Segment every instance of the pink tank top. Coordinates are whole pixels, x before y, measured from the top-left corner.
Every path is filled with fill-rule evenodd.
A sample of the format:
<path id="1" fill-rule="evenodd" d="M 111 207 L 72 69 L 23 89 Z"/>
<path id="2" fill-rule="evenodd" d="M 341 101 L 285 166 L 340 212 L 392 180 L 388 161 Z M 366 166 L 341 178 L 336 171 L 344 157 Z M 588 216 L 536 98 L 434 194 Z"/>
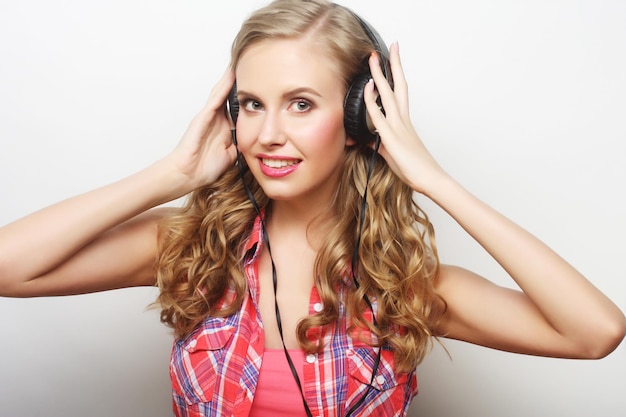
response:
<path id="1" fill-rule="evenodd" d="M 249 417 L 293 417 L 306 416 L 302 397 L 283 350 L 279 349 L 265 349 L 256 390 Z M 303 376 L 304 352 L 298 349 L 288 350 L 301 382 L 303 384 Z"/>

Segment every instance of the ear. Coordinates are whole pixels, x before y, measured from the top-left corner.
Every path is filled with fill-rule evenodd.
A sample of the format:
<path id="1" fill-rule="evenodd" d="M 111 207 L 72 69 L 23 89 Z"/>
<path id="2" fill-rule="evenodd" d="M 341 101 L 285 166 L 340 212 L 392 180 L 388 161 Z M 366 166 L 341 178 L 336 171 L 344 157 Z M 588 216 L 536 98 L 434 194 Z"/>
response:
<path id="1" fill-rule="evenodd" d="M 346 147 L 350 147 L 355 145 L 358 143 L 355 140 L 348 136 L 347 135 L 345 145 Z"/>

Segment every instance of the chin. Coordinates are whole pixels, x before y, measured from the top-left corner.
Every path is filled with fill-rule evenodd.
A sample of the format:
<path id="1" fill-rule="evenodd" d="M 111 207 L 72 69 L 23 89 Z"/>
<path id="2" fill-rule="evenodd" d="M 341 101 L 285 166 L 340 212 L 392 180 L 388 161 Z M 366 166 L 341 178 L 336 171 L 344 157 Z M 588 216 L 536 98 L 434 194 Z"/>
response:
<path id="1" fill-rule="evenodd" d="M 262 188 L 265 194 L 270 200 L 279 201 L 288 201 L 293 200 L 299 197 L 295 193 L 282 190 L 278 190 L 271 188 Z"/>

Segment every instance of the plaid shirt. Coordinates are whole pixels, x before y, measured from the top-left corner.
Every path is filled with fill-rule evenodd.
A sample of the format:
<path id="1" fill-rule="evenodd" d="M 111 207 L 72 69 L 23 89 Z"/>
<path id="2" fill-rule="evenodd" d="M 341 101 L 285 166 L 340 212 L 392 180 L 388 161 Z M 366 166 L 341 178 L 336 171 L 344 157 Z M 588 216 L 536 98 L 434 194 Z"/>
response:
<path id="1" fill-rule="evenodd" d="M 171 356 L 170 373 L 173 390 L 173 407 L 176 417 L 188 417 L 247 416 L 250 410 L 259 376 L 264 348 L 264 332 L 257 304 L 259 299 L 259 286 L 257 260 L 263 241 L 258 217 L 245 248 L 244 268 L 248 279 L 249 290 L 238 312 L 228 317 L 207 317 L 202 324 L 187 337 L 175 341 Z M 340 317 L 336 325 L 329 329 L 318 329 L 324 332 L 324 349 L 321 353 L 307 355 L 305 359 L 302 385 L 305 398 L 313 416 L 336 417 L 343 416 L 364 394 L 370 381 L 377 352 L 355 335 L 348 335 L 349 319 L 346 315 L 344 305 L 340 302 Z M 415 371 L 408 373 L 395 373 L 393 352 L 389 348 L 384 346 L 378 370 L 371 390 L 353 416 L 405 416 L 412 398 L 417 392 L 417 381 Z M 319 309 L 321 302 L 317 289 L 313 288 L 310 299 L 309 311 L 312 315 Z M 346 285 L 340 289 L 340 300 L 350 284 L 347 280 Z M 233 295 L 232 291 L 224 300 L 230 300 Z M 375 310 L 375 300 L 371 300 Z"/>

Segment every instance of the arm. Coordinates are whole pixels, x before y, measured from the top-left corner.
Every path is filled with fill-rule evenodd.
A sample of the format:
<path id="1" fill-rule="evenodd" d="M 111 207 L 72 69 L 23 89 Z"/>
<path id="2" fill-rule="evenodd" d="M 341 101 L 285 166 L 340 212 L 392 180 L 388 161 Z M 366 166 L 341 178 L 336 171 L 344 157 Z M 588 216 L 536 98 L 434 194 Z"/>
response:
<path id="1" fill-rule="evenodd" d="M 157 169 L 153 167 L 118 182 L 56 204 L 0 228 L 0 295 L 18 297 L 75 294 L 131 286 L 154 284 L 151 266 L 156 254 L 156 223 L 163 212 L 155 211 L 138 215 L 152 206 L 145 190 L 150 184 L 153 191 L 157 189 L 156 181 L 152 177 Z"/>
<path id="2" fill-rule="evenodd" d="M 376 107 L 373 82 L 366 86 L 365 98 L 369 114 L 381 135 L 382 145 L 379 151 L 397 175 L 417 192 L 426 195 L 457 221 L 506 271 L 520 288 L 521 292 L 499 287 L 475 274 L 458 267 L 443 266 L 436 287 L 448 304 L 448 310 L 438 331 L 441 335 L 503 350 L 547 356 L 597 358 L 607 355 L 621 342 L 626 331 L 626 319 L 618 308 L 575 269 L 548 247 L 529 233 L 469 193 L 440 167 L 424 147 L 410 121 L 407 89 L 396 44 L 391 46 L 391 62 L 396 88 L 393 92 L 386 82 L 373 55 L 371 62 L 372 73 L 386 112 L 386 117 Z"/>
<path id="3" fill-rule="evenodd" d="M 223 110 L 223 103 L 234 81 L 232 72 L 228 71 L 214 89 L 206 105 L 192 121 L 181 141 L 171 154 L 140 172 L 114 183 L 58 203 L 0 228 L 0 295 L 25 297 L 30 296 L 72 294 L 131 286 L 155 284 L 153 265 L 156 253 L 156 225 L 167 209 L 150 209 L 179 197 L 218 178 L 225 169 L 234 163 L 236 152 L 230 138 L 230 126 Z"/>
<path id="4" fill-rule="evenodd" d="M 538 239 L 470 194 L 449 178 L 430 197 L 448 212 L 508 273 L 523 292 L 501 288 L 471 272 L 458 268 L 443 266 L 436 288 L 449 304 L 449 309 L 439 331 L 444 335 L 482 345 L 510 351 L 548 356 L 590 358 L 603 357 L 615 349 L 624 336 L 626 322 L 621 311 L 574 268 Z"/>

